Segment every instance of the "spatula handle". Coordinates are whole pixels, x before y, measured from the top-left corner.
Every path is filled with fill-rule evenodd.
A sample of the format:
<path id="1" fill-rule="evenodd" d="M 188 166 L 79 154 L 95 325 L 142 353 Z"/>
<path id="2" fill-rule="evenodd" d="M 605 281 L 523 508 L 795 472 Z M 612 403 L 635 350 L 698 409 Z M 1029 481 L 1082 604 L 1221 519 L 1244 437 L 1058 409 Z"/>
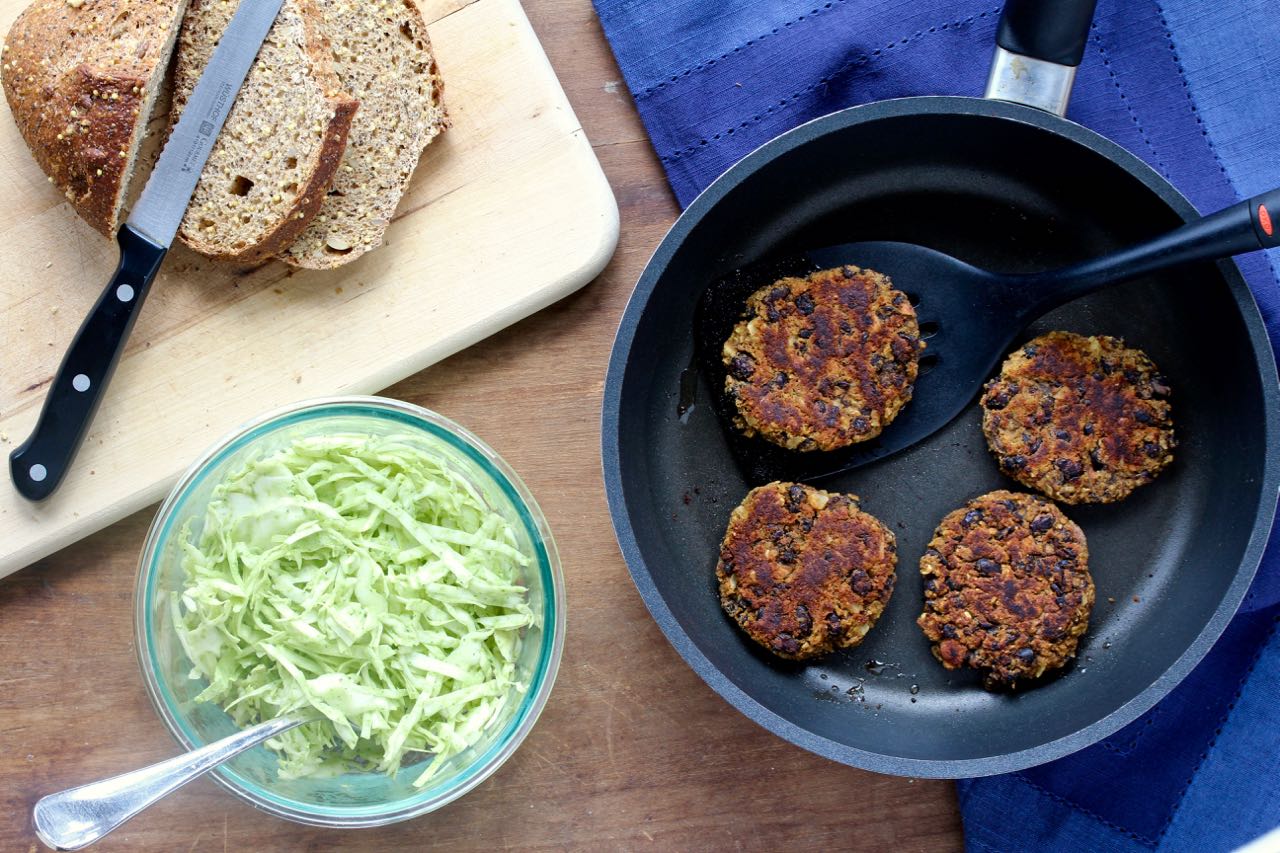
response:
<path id="1" fill-rule="evenodd" d="M 50 384 L 40 416 L 31 436 L 10 454 L 11 481 L 22 496 L 32 501 L 44 500 L 59 487 L 85 435 L 123 349 L 126 340 L 167 248 L 154 243 L 126 224 L 117 233 L 121 256 L 115 273 L 79 329 Z"/>
<path id="2" fill-rule="evenodd" d="M 1261 248 L 1273 248 L 1280 247 L 1280 187 L 1269 192 L 1257 196 L 1245 203 L 1249 207 L 1254 231 Z"/>
<path id="3" fill-rule="evenodd" d="M 1221 259 L 1260 249 L 1280 246 L 1280 187 L 1198 219 L 1143 243 L 1060 270 L 1029 276 L 1031 286 L 1047 285 L 1044 290 L 1053 290 L 1055 303 L 1080 296 L 1102 287 L 1186 263 Z"/>

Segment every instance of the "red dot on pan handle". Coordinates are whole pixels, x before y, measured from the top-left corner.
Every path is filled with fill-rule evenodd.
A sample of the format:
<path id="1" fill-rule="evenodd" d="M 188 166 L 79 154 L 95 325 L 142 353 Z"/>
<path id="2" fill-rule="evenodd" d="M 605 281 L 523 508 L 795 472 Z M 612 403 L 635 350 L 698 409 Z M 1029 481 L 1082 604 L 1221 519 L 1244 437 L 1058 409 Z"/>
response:
<path id="1" fill-rule="evenodd" d="M 1258 208 L 1259 223 L 1267 236 L 1273 236 L 1273 224 L 1268 210 L 1265 205 L 1260 204 Z"/>

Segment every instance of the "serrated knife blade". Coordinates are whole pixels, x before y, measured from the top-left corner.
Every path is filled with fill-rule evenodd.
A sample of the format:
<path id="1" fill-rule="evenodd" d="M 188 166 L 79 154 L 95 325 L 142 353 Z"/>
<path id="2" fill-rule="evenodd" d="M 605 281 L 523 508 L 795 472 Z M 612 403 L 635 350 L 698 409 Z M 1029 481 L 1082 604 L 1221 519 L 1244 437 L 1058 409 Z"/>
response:
<path id="1" fill-rule="evenodd" d="M 211 150 L 249 70 L 282 5 L 283 0 L 242 0 L 192 93 L 126 223 L 155 243 L 167 247 L 172 243 Z"/>

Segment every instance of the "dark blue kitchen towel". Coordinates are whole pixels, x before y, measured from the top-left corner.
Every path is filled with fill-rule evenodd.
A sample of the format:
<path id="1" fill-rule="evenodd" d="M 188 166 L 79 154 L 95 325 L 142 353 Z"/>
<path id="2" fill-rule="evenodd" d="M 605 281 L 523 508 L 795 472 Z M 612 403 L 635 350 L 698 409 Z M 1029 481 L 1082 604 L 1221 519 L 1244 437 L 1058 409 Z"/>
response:
<path id="1" fill-rule="evenodd" d="M 677 199 L 684 205 L 728 167 L 768 139 L 809 119 L 858 103 L 917 94 L 981 94 L 1001 3 L 992 0 L 595 0 L 596 9 Z M 1104 742 L 1052 764 L 1017 774 L 959 783 L 967 845 L 975 851 L 1229 850 L 1280 824 L 1280 633 L 1280 538 L 1273 529 L 1271 544 L 1243 609 L 1201 666 L 1155 709 Z M 1110 137 L 1151 164 L 1205 211 L 1280 185 L 1280 7 L 1270 0 L 1100 0 L 1088 51 L 1080 69 L 1068 116 Z M 1275 343 L 1280 342 L 1280 258 L 1273 251 L 1239 258 Z"/>

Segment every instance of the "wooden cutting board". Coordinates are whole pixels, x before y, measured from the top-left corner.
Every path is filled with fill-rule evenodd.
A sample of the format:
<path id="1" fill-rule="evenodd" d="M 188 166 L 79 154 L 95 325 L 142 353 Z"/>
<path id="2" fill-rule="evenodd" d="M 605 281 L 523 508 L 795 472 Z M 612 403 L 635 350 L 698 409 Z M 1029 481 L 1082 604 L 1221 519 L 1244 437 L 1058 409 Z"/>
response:
<path id="1" fill-rule="evenodd" d="M 117 262 L 116 247 L 77 218 L 34 163 L 9 116 L 0 117 L 0 449 L 5 456 L 0 494 L 0 577 L 161 498 L 178 475 L 210 444 L 248 419 L 290 401 L 337 393 L 373 393 L 547 305 L 593 279 L 612 255 L 618 236 L 617 208 L 608 183 L 517 0 L 419 0 L 441 68 L 453 127 L 428 147 L 387 235 L 387 245 L 336 271 L 294 271 L 277 262 L 249 272 L 232 273 L 176 246 L 156 282 L 84 445 L 59 492 L 40 505 L 20 499 L 9 481 L 7 454 L 29 434 L 64 350 Z M 0 26 L 6 31 L 27 0 L 0 0 Z"/>

